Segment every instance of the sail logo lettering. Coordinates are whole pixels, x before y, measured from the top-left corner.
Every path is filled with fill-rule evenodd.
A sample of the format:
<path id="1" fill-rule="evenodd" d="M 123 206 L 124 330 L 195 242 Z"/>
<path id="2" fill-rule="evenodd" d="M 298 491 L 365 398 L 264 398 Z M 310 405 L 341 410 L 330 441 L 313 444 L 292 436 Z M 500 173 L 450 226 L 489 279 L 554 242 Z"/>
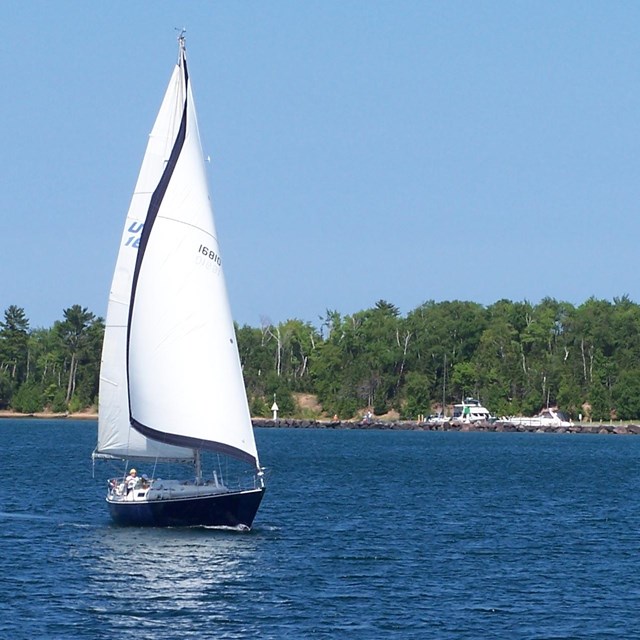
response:
<path id="1" fill-rule="evenodd" d="M 125 231 L 128 236 L 123 246 L 130 246 L 137 249 L 139 246 L 141 234 L 144 224 L 145 223 L 132 222 L 128 229 Z"/>

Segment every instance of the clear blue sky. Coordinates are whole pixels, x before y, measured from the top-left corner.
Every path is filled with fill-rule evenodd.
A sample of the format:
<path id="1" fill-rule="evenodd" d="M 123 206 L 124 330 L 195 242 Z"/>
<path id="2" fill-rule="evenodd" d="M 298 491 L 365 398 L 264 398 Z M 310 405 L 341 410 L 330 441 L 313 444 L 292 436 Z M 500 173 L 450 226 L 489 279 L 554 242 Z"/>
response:
<path id="1" fill-rule="evenodd" d="M 212 156 L 209 176 L 233 312 L 238 323 L 259 326 L 263 317 L 275 323 L 294 317 L 317 325 L 328 308 L 348 315 L 386 299 L 406 313 L 427 300 L 471 300 L 487 305 L 504 298 L 537 302 L 547 295 L 579 305 L 591 296 L 608 299 L 626 294 L 639 301 L 640 161 L 640 2 L 407 1 L 395 0 L 112 2 L 11 0 L 2 4 L 4 35 L 0 47 L 4 95 L 0 105 L 3 150 L 0 156 L 0 313 L 13 303 L 24 308 L 33 328 L 51 326 L 65 308 L 77 303 L 104 317 L 117 246 L 147 138 L 177 55 L 176 27 L 186 27 L 188 55 L 205 154 Z"/>

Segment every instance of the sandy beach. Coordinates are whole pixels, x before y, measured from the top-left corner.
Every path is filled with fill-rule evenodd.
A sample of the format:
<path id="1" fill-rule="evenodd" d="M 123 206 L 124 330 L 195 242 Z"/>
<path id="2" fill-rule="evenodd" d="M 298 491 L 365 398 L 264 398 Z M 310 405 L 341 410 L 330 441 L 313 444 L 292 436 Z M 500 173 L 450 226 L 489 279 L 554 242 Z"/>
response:
<path id="1" fill-rule="evenodd" d="M 0 419 L 5 418 L 11 418 L 15 419 L 26 418 L 51 419 L 80 419 L 97 420 L 98 416 L 97 412 L 93 411 L 86 411 L 75 413 L 61 412 L 63 413 L 43 412 L 30 413 L 28 414 L 15 412 L 7 410 L 0 410 Z"/>

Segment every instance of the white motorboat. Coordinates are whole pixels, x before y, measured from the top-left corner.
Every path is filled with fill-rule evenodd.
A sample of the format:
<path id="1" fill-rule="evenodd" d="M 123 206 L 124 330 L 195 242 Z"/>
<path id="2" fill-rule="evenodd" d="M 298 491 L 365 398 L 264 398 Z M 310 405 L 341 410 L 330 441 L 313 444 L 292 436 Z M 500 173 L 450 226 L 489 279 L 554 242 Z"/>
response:
<path id="1" fill-rule="evenodd" d="M 494 419 L 489 410 L 482 405 L 479 400 L 472 398 L 465 398 L 463 402 L 453 406 L 453 413 L 451 421 L 458 424 L 468 424 L 476 422 L 488 422 Z"/>
<path id="2" fill-rule="evenodd" d="M 538 414 L 532 417 L 523 417 L 521 416 L 509 417 L 506 421 L 516 426 L 531 427 L 568 427 L 573 426 L 573 422 L 567 419 L 566 415 L 556 409 L 551 408 L 547 408 Z"/>

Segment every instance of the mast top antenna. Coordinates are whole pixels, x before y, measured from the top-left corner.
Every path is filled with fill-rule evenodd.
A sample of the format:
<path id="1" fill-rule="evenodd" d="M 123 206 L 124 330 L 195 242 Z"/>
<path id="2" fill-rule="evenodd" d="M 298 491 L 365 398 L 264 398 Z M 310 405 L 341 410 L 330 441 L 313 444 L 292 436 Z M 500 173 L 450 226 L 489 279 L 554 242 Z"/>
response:
<path id="1" fill-rule="evenodd" d="M 179 31 L 178 40 L 180 46 L 183 50 L 185 47 L 185 40 L 186 28 L 180 28 L 176 27 L 175 30 Z"/>

